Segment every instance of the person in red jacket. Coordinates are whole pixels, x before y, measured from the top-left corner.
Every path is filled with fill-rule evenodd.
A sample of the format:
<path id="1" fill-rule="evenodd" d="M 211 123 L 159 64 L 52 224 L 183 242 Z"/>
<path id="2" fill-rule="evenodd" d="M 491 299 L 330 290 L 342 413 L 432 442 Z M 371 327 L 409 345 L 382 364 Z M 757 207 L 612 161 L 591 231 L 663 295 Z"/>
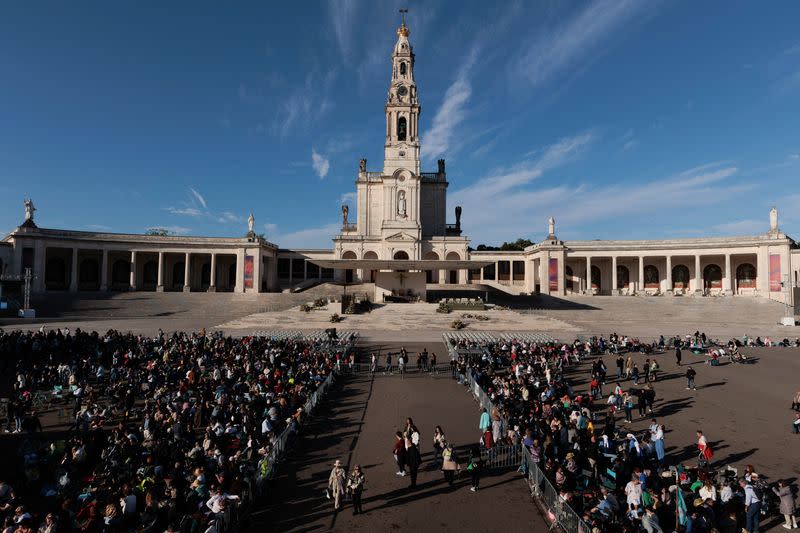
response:
<path id="1" fill-rule="evenodd" d="M 401 476 L 406 476 L 405 467 L 405 446 L 403 434 L 398 430 L 395 435 L 396 437 L 393 450 L 393 454 L 398 467 L 396 475 Z"/>

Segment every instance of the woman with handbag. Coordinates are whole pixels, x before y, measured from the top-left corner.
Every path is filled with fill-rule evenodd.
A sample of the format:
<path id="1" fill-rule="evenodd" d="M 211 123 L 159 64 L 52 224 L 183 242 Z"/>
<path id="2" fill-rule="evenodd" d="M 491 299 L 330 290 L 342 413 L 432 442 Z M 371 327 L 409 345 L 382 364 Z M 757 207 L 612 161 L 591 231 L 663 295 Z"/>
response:
<path id="1" fill-rule="evenodd" d="M 361 503 L 361 499 L 365 481 L 365 477 L 361 469 L 360 465 L 356 465 L 353 471 L 348 478 L 347 488 L 352 497 L 353 509 L 353 515 L 359 514 L 363 514 L 363 511 Z"/>
<path id="2" fill-rule="evenodd" d="M 442 470 L 445 479 L 449 485 L 453 485 L 455 476 L 457 472 L 460 472 L 460 466 L 457 461 L 452 446 L 448 443 L 444 441 L 442 452 Z"/>
<path id="3" fill-rule="evenodd" d="M 334 506 L 337 511 L 340 507 L 340 502 L 345 490 L 345 481 L 346 473 L 342 465 L 341 461 L 337 459 L 331 472 L 329 478 L 328 487 L 326 493 L 328 498 L 334 500 Z"/>
<path id="4" fill-rule="evenodd" d="M 442 457 L 444 448 L 446 444 L 446 438 L 444 432 L 441 427 L 437 425 L 434 430 L 433 441 L 434 454 L 434 459 L 438 460 Z"/>

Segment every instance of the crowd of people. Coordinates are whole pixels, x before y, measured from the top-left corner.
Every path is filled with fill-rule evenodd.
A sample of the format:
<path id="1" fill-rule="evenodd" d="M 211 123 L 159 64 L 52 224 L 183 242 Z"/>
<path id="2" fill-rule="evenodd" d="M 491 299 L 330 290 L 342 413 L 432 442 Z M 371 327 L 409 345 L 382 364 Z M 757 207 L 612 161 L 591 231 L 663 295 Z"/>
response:
<path id="1" fill-rule="evenodd" d="M 645 343 L 613 334 L 607 338 L 597 337 L 570 343 L 501 341 L 483 346 L 468 340 L 453 341 L 453 367 L 455 376 L 478 384 L 491 401 L 494 409 L 481 415 L 480 425 L 486 439 L 496 444 L 523 444 L 531 458 L 558 492 L 561 499 L 596 532 L 645 530 L 650 533 L 674 530 L 679 524 L 691 533 L 724 533 L 757 532 L 762 514 L 770 512 L 784 514 L 784 528 L 796 528 L 793 493 L 785 482 L 769 484 L 751 468 L 740 477 L 735 469 L 720 471 L 713 469 L 713 447 L 700 430 L 697 434 L 695 457 L 665 455 L 665 424 L 652 414 L 660 365 L 654 359 L 646 362 L 641 371 L 628 353 L 632 351 L 650 355 L 674 348 L 680 365 L 679 351 L 712 346 L 712 342 L 699 332 L 693 335 Z M 731 339 L 732 347 L 778 345 L 771 340 Z M 633 420 L 637 405 L 639 420 L 651 420 L 647 429 L 639 432 L 622 428 Z M 695 389 L 696 372 L 690 365 L 686 370 L 687 388 Z M 608 370 L 603 356 L 615 360 L 616 376 Z M 574 383 L 584 377 L 589 389 L 580 393 Z M 482 348 L 482 356 L 464 357 L 456 353 L 473 353 Z M 589 376 L 581 375 L 587 357 L 590 361 Z M 798 344 L 784 339 L 779 345 L 786 346 Z"/>
<path id="2" fill-rule="evenodd" d="M 0 515 L 6 531 L 84 532 L 145 531 L 204 531 L 220 523 L 228 508 L 260 487 L 252 486 L 269 473 L 271 453 L 285 428 L 299 429 L 307 399 L 347 356 L 345 341 L 280 340 L 263 337 L 230 338 L 217 333 L 160 333 L 153 338 L 111 331 L 105 333 L 61 330 L 35 332 L 0 332 L 0 361 L 15 361 L 8 397 L 8 430 L 24 432 L 17 467 L 0 473 Z M 37 395 L 44 391 L 59 396 L 72 426 L 59 440 L 52 440 L 37 432 L 42 427 L 34 410 Z"/>

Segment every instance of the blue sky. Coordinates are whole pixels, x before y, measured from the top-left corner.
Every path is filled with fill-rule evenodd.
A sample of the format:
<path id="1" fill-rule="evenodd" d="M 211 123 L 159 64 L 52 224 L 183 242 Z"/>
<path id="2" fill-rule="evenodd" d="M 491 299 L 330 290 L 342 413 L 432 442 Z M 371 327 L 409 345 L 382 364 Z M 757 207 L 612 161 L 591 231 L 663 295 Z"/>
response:
<path id="1" fill-rule="evenodd" d="M 526 237 L 541 240 L 552 213 L 561 239 L 653 238 L 764 233 L 768 228 L 768 209 L 777 204 L 783 230 L 800 239 L 800 3 L 788 0 L 765 3 L 738 1 L 646 1 L 446 2 L 341 0 L 333 2 L 99 2 L 21 2 L 4 4 L 0 27 L 0 232 L 5 233 L 23 221 L 23 197 L 34 198 L 39 226 L 138 233 L 162 226 L 182 235 L 242 235 L 250 210 L 267 238 L 285 247 L 328 247 L 341 219 L 341 201 L 351 202 L 359 159 L 366 156 L 370 171 L 382 168 L 385 99 L 399 6 L 407 5 L 422 112 L 423 169 L 435 170 L 437 157 L 447 158 L 450 209 L 463 205 L 462 226 L 474 245 Z"/>

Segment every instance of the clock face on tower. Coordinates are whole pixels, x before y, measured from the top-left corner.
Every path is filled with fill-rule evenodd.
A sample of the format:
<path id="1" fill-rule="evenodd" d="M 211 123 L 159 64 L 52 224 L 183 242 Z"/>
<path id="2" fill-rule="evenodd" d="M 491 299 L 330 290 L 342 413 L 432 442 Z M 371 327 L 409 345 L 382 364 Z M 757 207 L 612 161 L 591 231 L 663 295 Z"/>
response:
<path id="1" fill-rule="evenodd" d="M 400 97 L 404 97 L 407 95 L 408 91 L 408 90 L 406 86 L 400 86 L 397 91 L 397 93 Z"/>

